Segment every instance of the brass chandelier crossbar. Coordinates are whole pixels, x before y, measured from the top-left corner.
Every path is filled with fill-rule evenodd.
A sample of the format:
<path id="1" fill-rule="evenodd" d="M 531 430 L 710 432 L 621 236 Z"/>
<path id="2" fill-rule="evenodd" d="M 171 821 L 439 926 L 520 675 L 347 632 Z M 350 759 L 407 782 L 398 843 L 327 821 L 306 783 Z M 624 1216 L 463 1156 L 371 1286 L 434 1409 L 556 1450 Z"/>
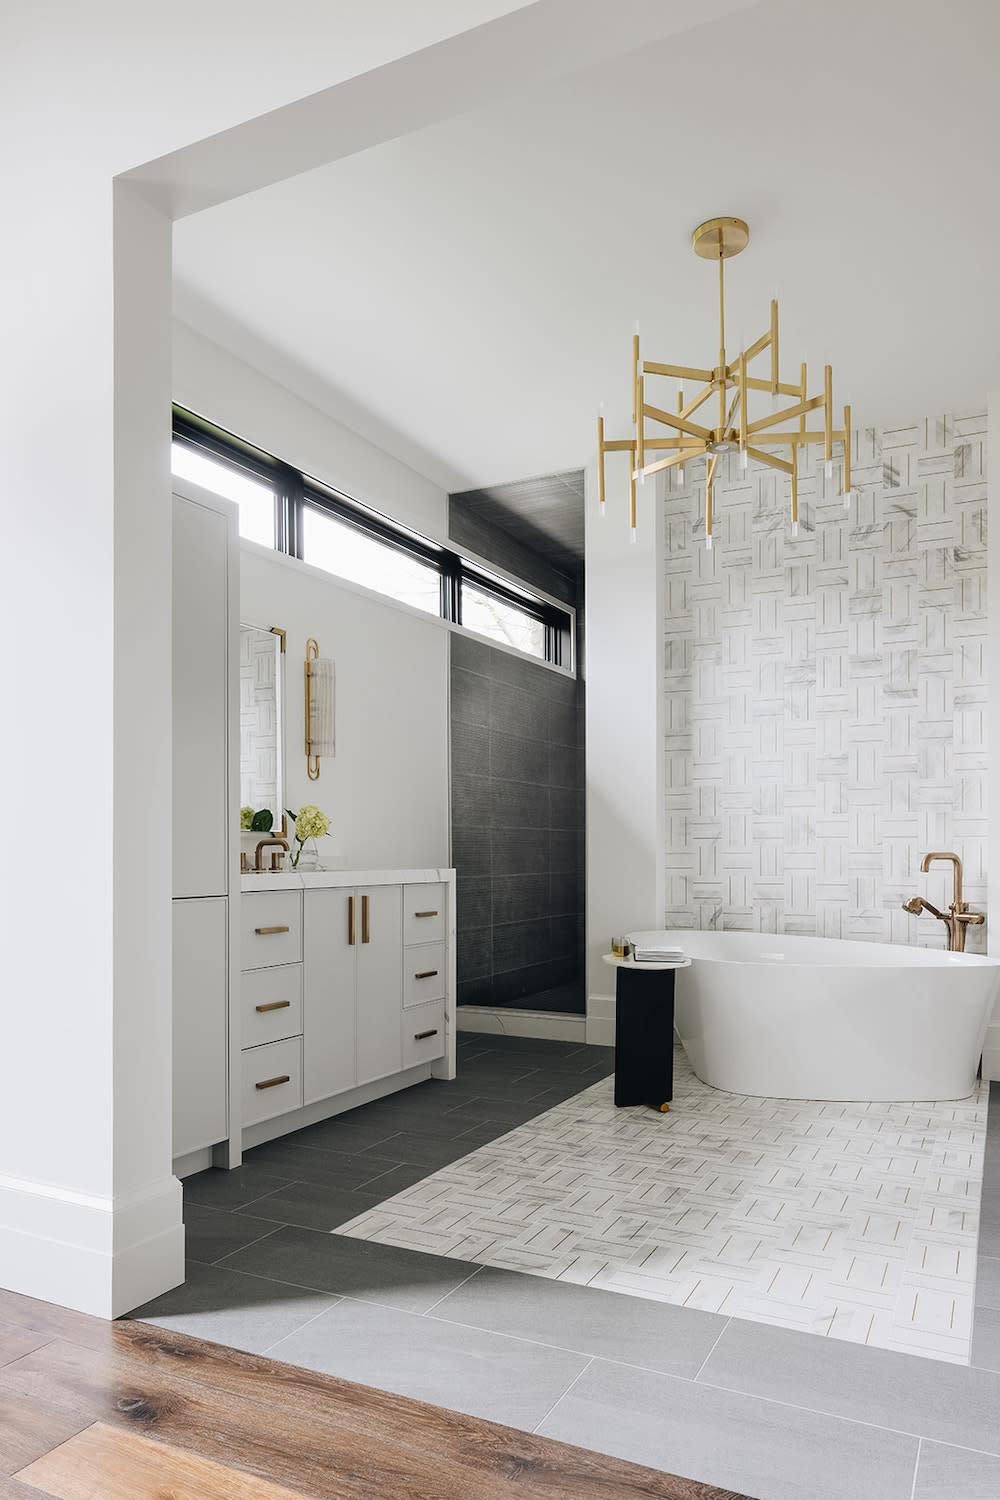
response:
<path id="1" fill-rule="evenodd" d="M 822 392 L 808 396 L 807 365 L 801 364 L 798 384 L 780 380 L 779 368 L 778 304 L 771 300 L 769 329 L 731 362 L 726 362 L 724 262 L 744 249 L 749 240 L 749 227 L 742 220 L 726 217 L 709 220 L 694 231 L 693 248 L 700 257 L 719 261 L 719 361 L 712 369 L 641 360 L 638 331 L 632 338 L 632 417 L 635 435 L 628 439 L 606 440 L 603 415 L 598 416 L 599 498 L 602 515 L 605 507 L 605 454 L 613 452 L 629 453 L 630 515 L 633 540 L 637 523 L 637 481 L 659 471 L 681 468 L 688 460 L 707 458 L 705 513 L 706 546 L 713 546 L 713 491 L 720 455 L 738 450 L 743 468 L 753 459 L 790 476 L 790 514 L 793 536 L 798 532 L 798 450 L 803 445 L 823 442 L 828 477 L 832 472 L 834 443 L 843 444 L 842 488 L 847 506 L 851 495 L 851 407 L 843 406 L 843 427 L 833 427 L 832 366 L 825 366 Z M 646 376 L 665 377 L 677 383 L 677 412 L 647 401 Z M 751 420 L 750 405 L 753 393 L 794 398 L 788 406 Z M 715 401 L 716 425 L 709 428 L 693 420 L 694 414 Z M 750 362 L 769 355 L 767 377 L 749 374 Z M 806 426 L 811 412 L 821 413 L 822 428 Z M 696 393 L 685 402 L 684 382 L 694 383 Z M 788 458 L 769 450 L 786 447 Z"/>

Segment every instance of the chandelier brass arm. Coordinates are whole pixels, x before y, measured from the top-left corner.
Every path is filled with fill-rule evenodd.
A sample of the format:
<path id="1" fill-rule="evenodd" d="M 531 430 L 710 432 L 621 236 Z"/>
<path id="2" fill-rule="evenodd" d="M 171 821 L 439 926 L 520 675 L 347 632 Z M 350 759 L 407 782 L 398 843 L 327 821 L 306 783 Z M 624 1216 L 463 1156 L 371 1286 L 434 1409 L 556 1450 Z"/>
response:
<path id="1" fill-rule="evenodd" d="M 822 392 L 809 397 L 806 364 L 801 365 L 798 385 L 779 378 L 778 301 L 771 300 L 769 329 L 731 361 L 726 360 L 724 260 L 739 253 L 749 241 L 749 229 L 742 220 L 725 217 L 703 223 L 694 231 L 693 248 L 700 257 L 719 261 L 719 362 L 712 369 L 641 359 L 639 333 L 632 335 L 632 417 L 635 436 L 625 439 L 606 439 L 603 415 L 598 417 L 599 498 L 602 515 L 606 504 L 605 454 L 628 452 L 630 521 L 633 541 L 637 525 L 637 481 L 657 472 L 674 469 L 681 473 L 686 461 L 706 457 L 705 544 L 711 548 L 713 533 L 713 491 L 721 454 L 738 450 L 743 468 L 751 459 L 791 476 L 790 515 L 793 536 L 798 533 L 798 451 L 806 445 L 822 442 L 828 478 L 832 473 L 834 443 L 842 445 L 842 487 L 846 508 L 851 498 L 851 407 L 843 406 L 843 426 L 834 427 L 832 366 L 825 366 Z M 676 414 L 646 399 L 646 377 L 678 381 Z M 750 419 L 750 402 L 754 393 L 795 398 L 789 406 Z M 717 425 L 709 428 L 691 419 L 715 394 L 719 400 Z M 749 363 L 768 354 L 769 378 L 748 373 Z M 685 403 L 682 382 L 695 382 L 703 388 Z M 805 419 L 812 412 L 822 412 L 822 429 L 808 428 Z M 789 448 L 787 459 L 765 450 L 773 446 Z M 650 460 L 647 455 L 669 450 L 667 456 Z M 661 435 L 665 426 L 672 435 Z"/>

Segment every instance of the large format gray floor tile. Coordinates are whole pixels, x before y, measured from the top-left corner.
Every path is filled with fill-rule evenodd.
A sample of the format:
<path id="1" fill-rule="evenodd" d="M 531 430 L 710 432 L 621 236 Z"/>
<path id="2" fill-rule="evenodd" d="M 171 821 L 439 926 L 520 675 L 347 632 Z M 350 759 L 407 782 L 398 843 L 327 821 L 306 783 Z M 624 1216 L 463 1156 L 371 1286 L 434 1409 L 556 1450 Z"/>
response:
<path id="1" fill-rule="evenodd" d="M 398 1129 L 391 1121 L 384 1124 L 354 1122 L 349 1116 L 339 1117 L 335 1116 L 293 1133 L 295 1141 L 304 1145 L 328 1147 L 347 1154 L 370 1150 L 375 1154 L 375 1148 L 398 1135 Z"/>
<path id="2" fill-rule="evenodd" d="M 266 1281 L 216 1267 L 190 1265 L 187 1282 L 133 1311 L 129 1317 L 241 1350 L 261 1354 L 275 1342 L 299 1328 L 338 1302 L 334 1296 L 275 1281 Z"/>
<path id="3" fill-rule="evenodd" d="M 980 1254 L 977 1261 L 975 1292 L 975 1308 L 984 1307 L 1000 1311 L 1000 1258 L 990 1257 Z"/>
<path id="4" fill-rule="evenodd" d="M 518 1428 L 531 1430 L 588 1364 L 585 1357 L 424 1318 L 393 1309 L 344 1299 L 325 1316 L 277 1343 L 269 1352 L 274 1358 Z"/>
<path id="5" fill-rule="evenodd" d="M 414 1312 L 425 1312 L 481 1267 L 468 1262 L 300 1228 L 282 1228 L 275 1234 L 226 1258 L 226 1267 L 332 1293 L 339 1293 Z"/>
<path id="6" fill-rule="evenodd" d="M 187 1259 L 206 1264 L 211 1264 L 258 1239 L 275 1232 L 276 1226 L 271 1222 L 232 1212 L 207 1207 L 191 1202 L 184 1205 L 185 1250 Z"/>
<path id="7" fill-rule="evenodd" d="M 1000 1312 L 992 1308 L 976 1305 L 974 1312 L 973 1332 L 970 1354 L 970 1365 L 981 1371 L 1000 1372 Z"/>
<path id="8" fill-rule="evenodd" d="M 725 1330 L 698 1378 L 699 1383 L 759 1395 L 797 1406 L 1000 1454 L 1000 1376 L 990 1372 L 733 1318 Z"/>
<path id="9" fill-rule="evenodd" d="M 532 1340 L 589 1355 L 692 1378 L 697 1374 L 727 1322 L 725 1316 L 485 1266 L 479 1273 L 450 1294 L 433 1311 L 433 1317 Z"/>
<path id="10" fill-rule="evenodd" d="M 996 1500 L 1000 1495 L 1000 1457 L 925 1441 L 921 1446 L 912 1500 Z"/>
<path id="11" fill-rule="evenodd" d="M 477 1149 L 484 1142 L 478 1137 L 482 1127 L 463 1128 L 461 1135 L 403 1133 L 377 1146 L 371 1154 L 394 1158 L 396 1162 L 424 1166 L 428 1174 L 470 1152 Z M 345 1217 L 339 1222 L 347 1222 Z"/>
<path id="12" fill-rule="evenodd" d="M 186 1179 L 183 1186 L 185 1201 L 222 1209 L 233 1209 L 244 1205 L 282 1186 L 290 1180 L 290 1174 L 249 1163 L 229 1171 L 212 1167 Z"/>
<path id="13" fill-rule="evenodd" d="M 329 1231 L 376 1206 L 381 1199 L 379 1194 L 369 1194 L 320 1185 L 310 1182 L 291 1182 L 280 1189 L 252 1202 L 245 1210 L 236 1210 L 260 1219 L 307 1228 Z"/>
<path id="14" fill-rule="evenodd" d="M 392 1158 L 383 1159 L 374 1152 L 362 1155 L 342 1152 L 328 1148 L 301 1144 L 293 1138 L 280 1138 L 256 1148 L 245 1156 L 244 1163 L 258 1166 L 289 1181 L 308 1182 L 345 1190 L 360 1189 L 377 1174 L 387 1171 L 395 1164 Z"/>
<path id="15" fill-rule="evenodd" d="M 825 1416 L 651 1372 L 595 1360 L 537 1428 L 540 1434 L 766 1500 L 910 1500 L 918 1443 L 916 1438 Z"/>

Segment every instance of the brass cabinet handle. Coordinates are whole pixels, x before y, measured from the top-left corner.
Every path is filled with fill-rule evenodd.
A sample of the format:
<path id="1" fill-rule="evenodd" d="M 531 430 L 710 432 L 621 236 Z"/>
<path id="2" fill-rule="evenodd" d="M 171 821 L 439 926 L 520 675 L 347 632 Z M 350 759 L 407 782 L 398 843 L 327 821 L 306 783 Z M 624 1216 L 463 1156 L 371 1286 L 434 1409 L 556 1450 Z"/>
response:
<path id="1" fill-rule="evenodd" d="M 286 933 L 290 931 L 289 925 L 280 926 L 258 927 L 254 929 L 256 935 L 265 935 Z"/>
<path id="2" fill-rule="evenodd" d="M 361 900 L 362 906 L 362 943 L 366 944 L 370 942 L 370 903 L 368 894 L 362 894 Z"/>
<path id="3" fill-rule="evenodd" d="M 355 905 L 355 898 L 352 894 L 348 899 L 348 944 L 353 946 L 356 942 Z"/>
<path id="4" fill-rule="evenodd" d="M 433 1029 L 414 1034 L 414 1040 L 422 1040 L 430 1038 L 438 1034 L 438 1028 Z"/>
<path id="5" fill-rule="evenodd" d="M 256 1090 L 262 1090 L 286 1083 L 290 1081 L 290 1075 L 285 1074 L 265 1081 L 255 1083 Z"/>
<path id="6" fill-rule="evenodd" d="M 419 911 L 414 913 L 416 918 L 423 918 L 434 917 L 438 915 L 437 909 L 432 911 Z"/>
<path id="7" fill-rule="evenodd" d="M 437 976 L 439 971 L 435 970 L 430 971 L 426 971 L 415 973 L 414 978 L 418 980 Z"/>
<path id="8" fill-rule="evenodd" d="M 256 1005 L 255 1010 L 259 1013 L 269 1012 L 284 1008 L 289 1008 L 292 1003 L 288 1000 Z"/>

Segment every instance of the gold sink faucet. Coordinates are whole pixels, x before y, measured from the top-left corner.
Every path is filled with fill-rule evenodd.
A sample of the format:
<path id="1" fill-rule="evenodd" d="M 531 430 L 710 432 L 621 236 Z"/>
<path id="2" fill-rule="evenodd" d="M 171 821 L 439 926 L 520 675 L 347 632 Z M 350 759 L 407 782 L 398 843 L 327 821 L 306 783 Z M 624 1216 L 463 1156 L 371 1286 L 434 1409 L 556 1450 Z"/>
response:
<path id="1" fill-rule="evenodd" d="M 256 846 L 254 860 L 254 871 L 263 872 L 262 850 L 269 846 L 280 846 L 286 855 L 289 851 L 289 845 L 286 839 L 279 837 L 267 837 L 259 841 Z M 272 871 L 280 870 L 281 855 L 274 853 L 271 859 L 271 867 Z"/>
<path id="2" fill-rule="evenodd" d="M 964 952 L 968 925 L 981 925 L 985 919 L 984 914 L 970 911 L 967 903 L 962 900 L 962 863 L 960 857 L 952 852 L 932 852 L 925 855 L 921 864 L 921 872 L 926 873 L 934 861 L 951 861 L 953 865 L 953 898 L 947 913 L 941 912 L 923 897 L 915 896 L 903 903 L 903 909 L 913 915 L 919 915 L 925 909 L 945 924 L 948 931 L 947 951 Z"/>

